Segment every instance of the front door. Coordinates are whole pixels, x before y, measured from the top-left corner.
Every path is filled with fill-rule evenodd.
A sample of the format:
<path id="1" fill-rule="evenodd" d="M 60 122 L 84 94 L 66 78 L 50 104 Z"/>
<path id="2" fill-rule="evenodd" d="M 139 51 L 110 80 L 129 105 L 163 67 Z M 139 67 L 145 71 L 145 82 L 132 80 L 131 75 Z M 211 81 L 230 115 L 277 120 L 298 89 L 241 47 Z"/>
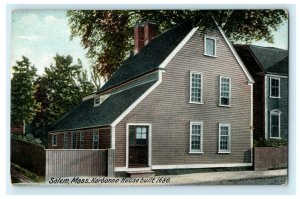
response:
<path id="1" fill-rule="evenodd" d="M 130 125 L 129 128 L 129 167 L 148 167 L 148 153 L 149 133 L 149 126 L 145 126 L 143 125 L 139 126 L 135 125 Z"/>

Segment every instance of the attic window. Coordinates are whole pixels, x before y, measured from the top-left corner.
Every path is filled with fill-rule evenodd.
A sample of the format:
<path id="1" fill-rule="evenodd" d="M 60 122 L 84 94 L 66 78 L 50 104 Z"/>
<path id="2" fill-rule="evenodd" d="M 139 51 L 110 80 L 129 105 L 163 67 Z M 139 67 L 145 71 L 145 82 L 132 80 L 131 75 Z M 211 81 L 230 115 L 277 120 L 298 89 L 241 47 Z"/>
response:
<path id="1" fill-rule="evenodd" d="M 94 99 L 94 106 L 96 106 L 100 105 L 101 100 L 100 102 L 100 96 L 95 96 Z"/>
<path id="2" fill-rule="evenodd" d="M 204 55 L 215 57 L 216 57 L 216 39 L 212 37 L 205 36 L 204 39 Z"/>
<path id="3" fill-rule="evenodd" d="M 100 95 L 98 95 L 94 97 L 94 106 L 98 106 L 104 102 L 110 95 L 111 94 L 108 94 L 104 95 L 98 96 Z"/>

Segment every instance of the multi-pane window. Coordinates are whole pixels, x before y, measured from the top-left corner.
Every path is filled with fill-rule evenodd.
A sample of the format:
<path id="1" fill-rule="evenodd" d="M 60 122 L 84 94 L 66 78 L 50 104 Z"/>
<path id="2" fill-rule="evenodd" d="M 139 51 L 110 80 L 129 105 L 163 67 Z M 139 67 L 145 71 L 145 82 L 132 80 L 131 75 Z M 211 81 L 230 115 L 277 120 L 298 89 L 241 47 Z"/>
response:
<path id="1" fill-rule="evenodd" d="M 64 141 L 63 139 L 64 143 L 64 149 L 67 149 L 68 147 L 68 134 L 66 131 L 64 134 Z"/>
<path id="2" fill-rule="evenodd" d="M 216 56 L 216 39 L 207 37 L 205 37 L 205 49 L 204 54 L 210 56 Z"/>
<path id="3" fill-rule="evenodd" d="M 57 135 L 53 134 L 52 135 L 52 146 L 57 146 Z"/>
<path id="4" fill-rule="evenodd" d="M 98 149 L 99 147 L 99 134 L 98 130 L 94 130 L 93 133 L 93 140 L 92 149 Z"/>
<path id="5" fill-rule="evenodd" d="M 72 132 L 71 135 L 71 139 L 72 149 L 76 149 L 77 147 L 77 136 L 76 132 Z"/>
<path id="6" fill-rule="evenodd" d="M 270 96 L 273 97 L 280 97 L 280 80 L 279 78 L 271 77 L 270 80 Z"/>
<path id="7" fill-rule="evenodd" d="M 280 113 L 282 113 L 278 110 L 273 110 L 272 112 L 271 110 L 270 117 L 270 137 L 273 138 L 280 138 Z"/>
<path id="8" fill-rule="evenodd" d="M 203 77 L 202 73 L 196 72 L 191 72 L 190 75 L 190 102 L 197 103 L 202 103 L 202 91 Z"/>
<path id="9" fill-rule="evenodd" d="M 226 77 L 222 77 L 221 75 L 220 80 L 220 102 L 219 102 L 221 106 L 230 106 L 231 90 L 231 79 Z"/>
<path id="10" fill-rule="evenodd" d="M 229 124 L 225 124 L 219 123 L 219 153 L 230 152 L 230 126 Z"/>
<path id="11" fill-rule="evenodd" d="M 140 126 L 130 125 L 129 128 L 129 141 L 130 145 L 147 145 L 148 140 L 148 136 L 149 126 Z"/>
<path id="12" fill-rule="evenodd" d="M 190 125 L 190 153 L 197 152 L 199 153 L 202 152 L 202 141 L 203 123 L 201 122 L 191 122 Z"/>
<path id="13" fill-rule="evenodd" d="M 147 140 L 147 127 L 137 127 L 136 130 L 136 144 L 146 144 Z"/>
<path id="14" fill-rule="evenodd" d="M 82 132 L 80 132 L 80 149 L 84 149 L 84 133 Z"/>

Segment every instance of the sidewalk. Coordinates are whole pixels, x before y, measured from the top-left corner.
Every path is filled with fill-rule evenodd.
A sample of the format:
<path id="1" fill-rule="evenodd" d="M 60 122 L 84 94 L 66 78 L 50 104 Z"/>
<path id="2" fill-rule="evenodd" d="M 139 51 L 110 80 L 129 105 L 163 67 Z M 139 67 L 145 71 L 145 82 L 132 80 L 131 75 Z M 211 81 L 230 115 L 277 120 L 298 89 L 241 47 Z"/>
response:
<path id="1" fill-rule="evenodd" d="M 206 184 L 204 183 L 212 184 L 212 182 L 216 182 L 232 180 L 260 179 L 267 178 L 278 177 L 282 177 L 286 176 L 287 178 L 287 169 L 283 169 L 279 170 L 257 171 L 231 171 L 227 172 L 199 173 L 180 175 L 177 175 L 167 176 L 171 178 L 171 183 L 175 185 L 183 185 L 202 184 Z"/>

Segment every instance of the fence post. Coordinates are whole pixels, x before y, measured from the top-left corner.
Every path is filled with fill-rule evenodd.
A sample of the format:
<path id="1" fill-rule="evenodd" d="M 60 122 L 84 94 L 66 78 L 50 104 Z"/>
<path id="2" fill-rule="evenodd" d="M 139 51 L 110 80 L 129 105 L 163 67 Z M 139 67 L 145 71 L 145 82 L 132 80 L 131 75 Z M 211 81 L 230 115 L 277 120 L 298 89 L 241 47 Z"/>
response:
<path id="1" fill-rule="evenodd" d="M 114 177 L 115 175 L 115 150 L 113 149 L 108 149 L 108 153 L 107 157 L 108 157 L 107 163 L 108 165 L 107 164 L 108 177 Z"/>

